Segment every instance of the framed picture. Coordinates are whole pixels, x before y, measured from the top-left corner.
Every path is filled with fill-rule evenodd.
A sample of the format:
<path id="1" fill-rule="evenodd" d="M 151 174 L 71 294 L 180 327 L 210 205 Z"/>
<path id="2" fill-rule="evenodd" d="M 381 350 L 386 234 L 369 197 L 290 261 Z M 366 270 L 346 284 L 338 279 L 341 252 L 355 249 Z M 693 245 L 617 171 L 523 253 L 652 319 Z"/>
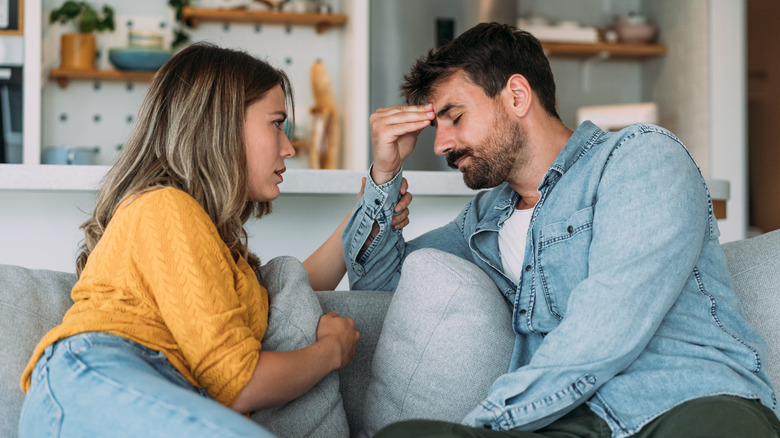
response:
<path id="1" fill-rule="evenodd" d="M 23 0 L 0 0 L 0 35 L 23 35 Z"/>

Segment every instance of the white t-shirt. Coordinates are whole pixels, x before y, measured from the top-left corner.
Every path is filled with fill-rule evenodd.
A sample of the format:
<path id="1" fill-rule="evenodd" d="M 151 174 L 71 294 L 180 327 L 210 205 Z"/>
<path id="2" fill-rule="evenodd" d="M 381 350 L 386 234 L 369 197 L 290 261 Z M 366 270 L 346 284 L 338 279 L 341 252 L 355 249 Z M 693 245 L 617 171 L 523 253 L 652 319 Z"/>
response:
<path id="1" fill-rule="evenodd" d="M 523 266 L 528 230 L 533 212 L 533 208 L 529 209 L 521 210 L 516 209 L 513 213 L 504 223 L 498 237 L 499 249 L 504 273 L 518 285 Z"/>

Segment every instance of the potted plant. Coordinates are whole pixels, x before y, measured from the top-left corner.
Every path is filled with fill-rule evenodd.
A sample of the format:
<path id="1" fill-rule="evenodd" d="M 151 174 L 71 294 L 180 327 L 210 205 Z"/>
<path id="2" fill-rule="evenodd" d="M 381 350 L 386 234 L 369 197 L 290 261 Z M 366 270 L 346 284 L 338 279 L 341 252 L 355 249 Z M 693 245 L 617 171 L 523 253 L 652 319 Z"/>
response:
<path id="1" fill-rule="evenodd" d="M 61 69 L 95 70 L 96 66 L 96 46 L 94 33 L 106 30 L 113 31 L 115 27 L 114 16 L 114 10 L 108 6 L 103 6 L 101 14 L 89 3 L 68 0 L 61 7 L 52 11 L 50 15 L 50 22 L 70 22 L 75 25 L 77 33 L 66 33 L 61 36 Z"/>

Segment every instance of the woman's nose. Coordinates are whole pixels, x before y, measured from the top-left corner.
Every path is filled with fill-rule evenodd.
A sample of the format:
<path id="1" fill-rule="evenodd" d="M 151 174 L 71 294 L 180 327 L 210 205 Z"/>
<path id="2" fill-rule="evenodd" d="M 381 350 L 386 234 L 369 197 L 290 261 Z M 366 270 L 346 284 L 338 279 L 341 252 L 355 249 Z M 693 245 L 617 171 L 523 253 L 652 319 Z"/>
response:
<path id="1" fill-rule="evenodd" d="M 295 156 L 296 152 L 294 148 L 290 139 L 286 136 L 284 136 L 285 138 L 282 150 L 282 156 L 286 158 L 290 158 L 294 156 Z"/>

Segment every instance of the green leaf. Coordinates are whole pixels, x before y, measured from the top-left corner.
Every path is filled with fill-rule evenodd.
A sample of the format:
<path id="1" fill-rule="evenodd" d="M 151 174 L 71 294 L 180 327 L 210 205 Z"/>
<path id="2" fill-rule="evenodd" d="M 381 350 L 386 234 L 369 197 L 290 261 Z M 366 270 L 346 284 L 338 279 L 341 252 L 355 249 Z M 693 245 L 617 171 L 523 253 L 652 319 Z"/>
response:
<path id="1" fill-rule="evenodd" d="M 98 25 L 98 17 L 97 12 L 90 8 L 87 8 L 82 11 L 80 23 L 78 26 L 80 32 L 91 32 L 97 29 Z"/>
<path id="2" fill-rule="evenodd" d="M 50 22 L 63 21 L 71 21 L 76 27 L 77 31 L 86 33 L 108 29 L 112 31 L 115 29 L 114 16 L 114 12 L 112 8 L 108 6 L 103 6 L 101 16 L 88 2 L 79 2 L 68 0 L 58 9 L 53 10 L 50 14 Z"/>

